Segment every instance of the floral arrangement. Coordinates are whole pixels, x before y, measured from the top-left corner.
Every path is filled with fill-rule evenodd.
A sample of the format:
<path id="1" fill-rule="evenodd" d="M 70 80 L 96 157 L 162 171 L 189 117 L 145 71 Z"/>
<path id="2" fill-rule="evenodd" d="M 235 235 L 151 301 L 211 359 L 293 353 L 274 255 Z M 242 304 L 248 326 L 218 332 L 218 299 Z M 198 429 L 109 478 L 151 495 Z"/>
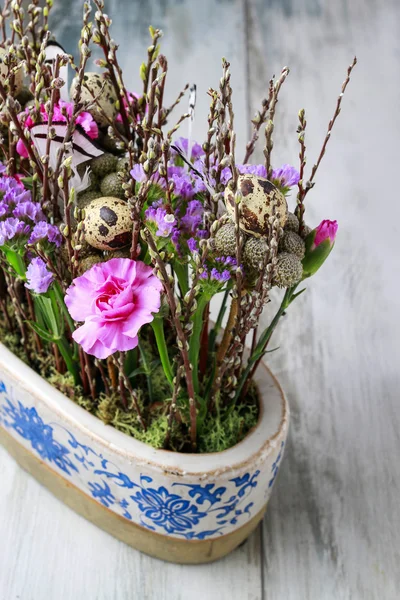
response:
<path id="1" fill-rule="evenodd" d="M 241 163 L 237 160 L 230 66 L 223 58 L 220 85 L 207 91 L 210 99 L 206 138 L 201 145 L 191 139 L 196 90 L 186 85 L 169 108 L 163 103 L 169 64 L 160 51 L 161 31 L 150 27 L 151 42 L 139 71 L 144 88 L 134 94 L 125 80 L 118 59 L 118 46 L 110 34 L 111 21 L 101 0 L 84 4 L 82 30 L 77 63 L 51 39 L 48 23 L 52 0 L 42 7 L 34 0 L 24 12 L 22 0 L 5 1 L 1 16 L 0 73 L 0 339 L 58 389 L 92 413 L 121 430 L 156 447 L 186 452 L 222 451 L 240 441 L 258 420 L 258 399 L 254 376 L 282 315 L 303 291 L 299 284 L 316 273 L 331 252 L 337 232 L 337 221 L 324 220 L 314 229 L 304 222 L 305 203 L 322 160 L 356 59 L 349 68 L 320 153 L 308 178 L 306 174 L 305 110 L 298 113 L 299 169 L 289 165 L 272 166 L 274 121 L 280 90 L 289 72 L 287 68 L 269 82 L 268 93 L 252 122 L 253 132 Z M 264 331 L 259 328 L 260 317 L 272 294 L 281 294 L 280 307 Z M 257 140 L 264 131 L 264 164 L 251 164 Z M 174 118 L 176 108 L 188 92 L 190 109 Z M 95 47 L 103 56 L 95 61 L 98 71 L 91 71 L 90 58 Z M 210 303 L 217 295 L 220 311 L 210 320 Z M 179 137 L 182 126 L 189 129 L 188 137 Z M 72 86 L 68 86 L 68 69 L 73 72 Z"/>

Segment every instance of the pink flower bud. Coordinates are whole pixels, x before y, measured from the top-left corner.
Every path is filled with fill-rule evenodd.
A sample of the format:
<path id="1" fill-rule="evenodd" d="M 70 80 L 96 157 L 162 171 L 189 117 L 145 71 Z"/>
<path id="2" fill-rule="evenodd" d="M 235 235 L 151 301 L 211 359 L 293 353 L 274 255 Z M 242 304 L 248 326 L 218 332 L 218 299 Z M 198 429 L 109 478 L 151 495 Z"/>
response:
<path id="1" fill-rule="evenodd" d="M 316 247 L 325 240 L 329 238 L 331 244 L 332 246 L 334 242 L 336 237 L 338 226 L 337 221 L 323 220 L 320 224 L 316 229 L 316 232 L 314 240 L 314 247 Z"/>

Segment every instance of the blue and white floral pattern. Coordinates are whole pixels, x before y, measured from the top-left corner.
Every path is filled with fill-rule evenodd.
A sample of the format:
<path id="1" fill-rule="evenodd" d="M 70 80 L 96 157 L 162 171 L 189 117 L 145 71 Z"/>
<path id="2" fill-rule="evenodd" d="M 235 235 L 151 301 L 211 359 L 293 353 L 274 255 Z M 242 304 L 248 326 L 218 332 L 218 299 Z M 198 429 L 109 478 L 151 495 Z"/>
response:
<path id="1" fill-rule="evenodd" d="M 181 477 L 177 474 L 175 482 L 168 479 L 168 485 L 160 485 L 146 472 L 138 473 L 137 479 L 123 473 L 106 457 L 89 446 L 78 441 L 73 433 L 59 423 L 46 423 L 35 407 L 24 406 L 19 400 L 14 400 L 12 386 L 9 391 L 4 382 L 0 380 L 0 425 L 25 441 L 26 445 L 36 452 L 42 461 L 48 462 L 52 468 L 60 470 L 86 493 L 110 510 L 153 531 L 188 539 L 203 539 L 223 534 L 245 523 L 262 507 L 253 505 L 252 492 L 259 485 L 260 470 L 227 479 L 226 485 L 185 483 L 180 481 Z M 283 441 L 273 464 L 268 483 L 264 482 L 263 487 L 271 488 L 277 475 L 284 445 Z"/>

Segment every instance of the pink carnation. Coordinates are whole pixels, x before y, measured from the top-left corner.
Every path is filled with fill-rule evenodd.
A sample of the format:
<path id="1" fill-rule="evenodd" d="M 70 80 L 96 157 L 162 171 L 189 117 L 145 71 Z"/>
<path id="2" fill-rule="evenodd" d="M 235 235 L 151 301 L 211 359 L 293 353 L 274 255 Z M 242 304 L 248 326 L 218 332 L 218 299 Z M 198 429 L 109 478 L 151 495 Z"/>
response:
<path id="1" fill-rule="evenodd" d="M 126 351 L 138 346 L 138 331 L 145 324 L 153 320 L 153 313 L 157 313 L 160 307 L 160 293 L 163 287 L 160 281 L 152 272 L 152 268 L 139 261 L 135 261 L 125 258 L 115 258 L 106 262 L 95 265 L 83 275 L 75 279 L 66 292 L 65 302 L 72 318 L 84 324 L 74 331 L 73 338 L 87 353 L 103 360 L 117 351 Z"/>
<path id="2" fill-rule="evenodd" d="M 314 240 L 314 247 L 318 246 L 322 242 L 329 238 L 329 239 L 332 246 L 335 240 L 338 228 L 337 221 L 323 220 L 320 224 L 316 229 L 316 234 Z"/>

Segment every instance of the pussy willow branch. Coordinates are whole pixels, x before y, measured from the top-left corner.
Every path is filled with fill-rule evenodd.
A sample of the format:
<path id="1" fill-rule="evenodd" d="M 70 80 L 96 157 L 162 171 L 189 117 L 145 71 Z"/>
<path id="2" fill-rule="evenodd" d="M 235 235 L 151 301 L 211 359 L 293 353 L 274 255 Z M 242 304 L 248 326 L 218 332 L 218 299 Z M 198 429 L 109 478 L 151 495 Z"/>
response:
<path id="1" fill-rule="evenodd" d="M 187 83 L 174 102 L 169 107 L 164 109 L 163 112 L 163 124 L 165 124 L 169 115 L 180 102 L 183 97 L 184 97 L 186 92 L 189 87 L 189 84 Z"/>
<path id="2" fill-rule="evenodd" d="M 117 363 L 118 367 L 118 372 L 120 384 L 121 386 L 126 388 L 130 395 L 132 403 L 134 407 L 137 414 L 138 419 L 145 432 L 147 428 L 145 422 L 142 416 L 137 397 L 136 393 L 133 389 L 129 380 L 124 371 L 124 360 L 127 353 L 119 352 L 118 361 Z"/>
<path id="3" fill-rule="evenodd" d="M 273 136 L 275 112 L 280 90 L 289 73 L 288 67 L 284 67 L 279 78 L 274 85 L 272 97 L 270 101 L 268 115 L 268 119 L 265 131 L 265 146 L 264 151 L 265 161 L 265 165 L 267 173 L 267 178 L 270 179 L 272 172 L 271 157 L 273 146 Z"/>
<path id="4" fill-rule="evenodd" d="M 130 124 L 125 107 L 129 105 L 128 95 L 122 79 L 122 71 L 119 66 L 116 54 L 118 46 L 110 37 L 109 28 L 111 21 L 103 12 L 103 3 L 98 0 L 94 0 L 97 10 L 95 16 L 95 21 L 97 29 L 94 33 L 94 39 L 102 49 L 105 57 L 105 66 L 117 97 L 119 109 L 121 116 L 126 136 L 129 141 L 132 137 Z"/>
<path id="5" fill-rule="evenodd" d="M 254 151 L 256 143 L 259 137 L 259 131 L 262 125 L 265 123 L 270 104 L 270 99 L 262 99 L 262 105 L 261 111 L 257 111 L 256 116 L 252 119 L 253 129 L 252 137 L 246 146 L 246 152 L 243 160 L 243 164 L 247 164 Z"/>
<path id="6" fill-rule="evenodd" d="M 306 184 L 303 195 L 303 199 L 307 194 L 310 189 L 315 185 L 314 180 L 317 171 L 320 164 L 325 153 L 328 142 L 330 138 L 333 127 L 336 120 L 340 113 L 342 100 L 346 89 L 348 84 L 350 80 L 351 73 L 353 69 L 357 63 L 357 59 L 355 56 L 352 63 L 347 70 L 347 75 L 345 80 L 342 85 L 341 92 L 338 97 L 334 114 L 328 125 L 328 130 L 326 135 L 319 155 L 317 160 L 312 169 L 310 177 Z"/>
<path id="7" fill-rule="evenodd" d="M 299 175 L 297 199 L 297 204 L 295 213 L 299 220 L 299 233 L 301 234 L 304 229 L 304 180 L 304 171 L 306 163 L 306 153 L 305 134 L 307 122 L 305 118 L 305 110 L 301 109 L 298 115 L 299 121 L 299 125 L 297 130 L 300 147 L 299 156 L 300 162 Z"/>
<path id="8" fill-rule="evenodd" d="M 49 191 L 49 163 L 51 144 L 52 140 L 51 129 L 54 113 L 54 108 L 59 91 L 57 87 L 53 85 L 51 93 L 50 102 L 48 113 L 48 124 L 46 146 L 45 155 L 45 159 L 43 162 L 43 205 L 46 205 Z M 54 67 L 54 79 L 56 80 L 59 76 L 61 62 L 61 56 L 57 54 Z M 57 203 L 57 197 L 53 201 L 53 212 L 57 213 L 54 203 Z"/>
<path id="9" fill-rule="evenodd" d="M 146 127 L 144 127 L 144 152 L 147 152 L 149 139 L 150 139 L 151 130 L 153 123 L 153 119 L 156 113 L 157 109 L 156 91 L 159 87 L 159 79 L 157 78 L 158 70 L 158 65 L 156 64 L 151 71 L 151 80 L 150 91 L 148 101 L 148 107 Z"/>
<path id="10" fill-rule="evenodd" d="M 10 10 L 11 0 L 5 0 L 4 3 L 0 16 L 0 27 L 2 34 L 2 39 L 3 44 L 4 46 L 7 39 L 6 22 L 6 21 L 10 14 Z"/>
<path id="11" fill-rule="evenodd" d="M 73 102 L 73 112 L 71 118 L 67 119 L 67 126 L 63 141 L 57 152 L 57 161 L 53 176 L 54 186 L 53 194 L 56 199 L 59 191 L 58 180 L 64 155 L 66 150 L 66 143 L 70 141 L 75 128 L 76 120 L 81 110 L 80 101 L 84 75 L 87 62 L 91 54 L 88 48 L 88 44 L 91 37 L 91 31 L 87 27 L 83 33 L 83 42 L 81 45 L 80 62 L 77 73 L 76 83 L 72 100 Z"/>
<path id="12" fill-rule="evenodd" d="M 162 31 L 158 29 L 154 29 L 152 35 L 152 43 L 148 50 L 147 63 L 145 66 L 143 77 L 143 97 L 146 98 L 148 90 L 150 75 L 154 61 L 156 60 L 157 52 L 157 45 L 158 41 L 163 35 Z M 146 109 L 143 107 L 143 111 Z"/>
<path id="13" fill-rule="evenodd" d="M 169 410 L 167 430 L 164 442 L 164 449 L 168 449 L 172 430 L 172 426 L 175 416 L 176 416 L 177 402 L 178 395 L 180 391 L 180 382 L 183 375 L 184 371 L 183 365 L 179 362 L 177 366 L 176 375 L 173 381 L 173 392 Z"/>
<path id="14" fill-rule="evenodd" d="M 189 398 L 190 420 L 190 432 L 192 449 L 195 450 L 197 443 L 197 414 L 192 369 L 192 365 L 190 364 L 188 342 L 180 320 L 181 309 L 178 310 L 177 302 L 171 282 L 164 263 L 158 251 L 155 243 L 149 230 L 145 227 L 144 234 L 148 245 L 152 252 L 161 276 L 161 280 L 163 284 L 167 296 L 173 322 L 176 330 L 178 347 L 181 354 L 186 376 L 187 388 Z"/>
<path id="15" fill-rule="evenodd" d="M 41 181 L 42 179 L 42 168 L 39 160 L 30 143 L 27 139 L 25 135 L 24 130 L 20 123 L 18 118 L 18 114 L 15 108 L 15 101 L 11 96 L 7 96 L 6 90 L 0 81 L 0 95 L 3 100 L 5 104 L 19 138 L 20 138 L 24 145 L 27 150 L 29 157 L 36 168 L 36 172 Z"/>

